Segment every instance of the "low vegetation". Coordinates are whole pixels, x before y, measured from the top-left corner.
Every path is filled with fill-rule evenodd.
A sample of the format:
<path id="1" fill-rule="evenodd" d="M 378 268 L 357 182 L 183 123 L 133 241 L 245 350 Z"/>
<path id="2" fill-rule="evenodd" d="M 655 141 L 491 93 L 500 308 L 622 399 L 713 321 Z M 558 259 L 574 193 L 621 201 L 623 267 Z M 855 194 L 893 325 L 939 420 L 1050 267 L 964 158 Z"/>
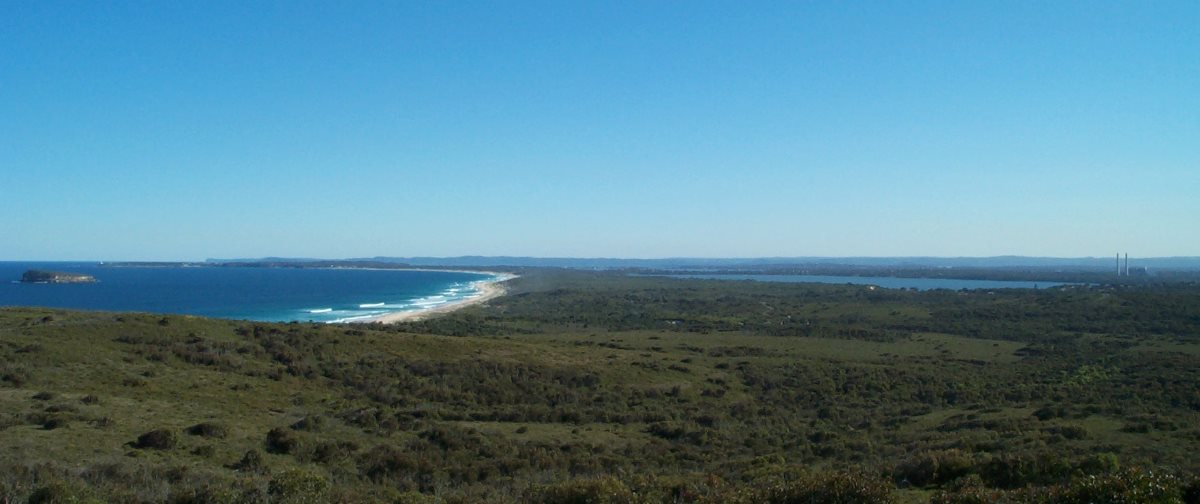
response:
<path id="1" fill-rule="evenodd" d="M 751 503 L 1198 502 L 1200 485 L 1200 286 L 1182 283 L 1022 290 L 917 292 L 846 286 L 680 280 L 577 272 L 531 271 L 511 283 L 511 295 L 442 317 L 389 327 L 238 322 L 190 317 L 12 308 L 0 309 L 0 502 L 316 502 Z"/>

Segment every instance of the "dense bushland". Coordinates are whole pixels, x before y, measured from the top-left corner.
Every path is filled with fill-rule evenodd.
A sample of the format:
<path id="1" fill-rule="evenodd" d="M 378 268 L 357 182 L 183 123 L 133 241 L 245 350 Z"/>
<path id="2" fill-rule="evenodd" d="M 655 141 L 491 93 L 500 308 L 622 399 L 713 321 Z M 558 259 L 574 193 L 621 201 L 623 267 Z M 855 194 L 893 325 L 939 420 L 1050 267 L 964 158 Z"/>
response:
<path id="1" fill-rule="evenodd" d="M 1099 286 L 1041 290 L 941 292 L 887 291 L 862 287 L 674 280 L 571 272 L 532 273 L 514 282 L 511 296 L 443 317 L 391 327 L 250 323 L 185 317 L 0 309 L 0 502 L 118 501 L 123 502 L 920 502 L 1195 502 L 1200 433 L 1200 287 L 1192 285 Z"/>

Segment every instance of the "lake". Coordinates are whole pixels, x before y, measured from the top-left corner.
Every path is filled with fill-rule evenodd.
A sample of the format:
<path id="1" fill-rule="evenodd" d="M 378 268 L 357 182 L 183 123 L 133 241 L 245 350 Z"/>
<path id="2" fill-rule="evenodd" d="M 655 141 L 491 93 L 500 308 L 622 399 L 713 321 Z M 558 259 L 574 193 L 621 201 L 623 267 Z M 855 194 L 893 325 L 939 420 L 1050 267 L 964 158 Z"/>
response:
<path id="1" fill-rule="evenodd" d="M 684 278 L 741 281 L 756 281 L 775 282 L 874 285 L 882 288 L 927 290 L 940 289 L 960 290 L 965 289 L 996 289 L 1013 288 L 1036 289 L 1078 284 L 1063 282 L 980 280 L 962 279 L 916 278 L 864 276 L 785 275 L 740 274 L 668 274 L 655 276 L 665 276 L 675 278 Z"/>

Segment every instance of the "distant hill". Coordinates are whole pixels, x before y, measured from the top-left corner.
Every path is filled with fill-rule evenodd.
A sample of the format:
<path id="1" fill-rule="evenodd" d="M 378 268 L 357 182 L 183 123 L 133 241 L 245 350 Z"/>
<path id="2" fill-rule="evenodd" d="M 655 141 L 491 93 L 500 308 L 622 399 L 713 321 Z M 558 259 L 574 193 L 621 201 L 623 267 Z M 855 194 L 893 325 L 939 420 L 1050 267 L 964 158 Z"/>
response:
<path id="1" fill-rule="evenodd" d="M 1088 271 L 1103 271 L 1116 268 L 1115 257 L 1093 257 L 1071 258 L 1009 256 L 981 257 L 779 257 L 757 258 L 670 258 L 648 259 L 604 258 L 551 258 L 508 256 L 410 257 L 379 257 L 346 259 L 346 261 L 402 264 L 420 267 L 437 266 L 464 267 L 552 267 L 578 269 L 616 269 L 637 268 L 660 269 L 726 269 L 821 265 L 918 268 L 1041 268 Z M 1129 258 L 1130 267 L 1152 270 L 1200 270 L 1200 257 Z M 207 259 L 211 263 L 254 263 L 258 262 L 287 263 L 324 262 L 328 259 L 288 258 L 271 257 L 267 258 Z"/>

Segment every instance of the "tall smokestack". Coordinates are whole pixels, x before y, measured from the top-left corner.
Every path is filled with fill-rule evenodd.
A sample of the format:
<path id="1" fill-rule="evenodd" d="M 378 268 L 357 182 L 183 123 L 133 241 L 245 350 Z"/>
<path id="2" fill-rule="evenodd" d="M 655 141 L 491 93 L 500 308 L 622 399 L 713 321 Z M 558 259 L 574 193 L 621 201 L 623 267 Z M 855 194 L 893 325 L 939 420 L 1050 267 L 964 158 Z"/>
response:
<path id="1" fill-rule="evenodd" d="M 1116 253 L 1116 274 L 1118 277 L 1121 276 L 1121 266 L 1120 253 Z"/>
<path id="2" fill-rule="evenodd" d="M 1129 276 L 1129 272 L 1128 255 L 1129 254 L 1125 253 L 1125 276 Z"/>

